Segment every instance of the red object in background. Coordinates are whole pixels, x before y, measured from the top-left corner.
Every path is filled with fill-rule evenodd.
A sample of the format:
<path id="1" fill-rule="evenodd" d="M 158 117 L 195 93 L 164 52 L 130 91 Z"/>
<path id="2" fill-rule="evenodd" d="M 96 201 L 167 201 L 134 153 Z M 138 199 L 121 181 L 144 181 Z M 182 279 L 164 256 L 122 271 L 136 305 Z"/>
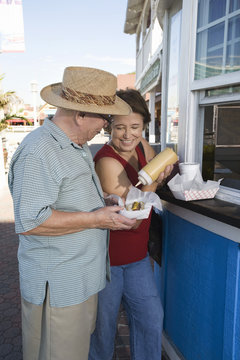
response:
<path id="1" fill-rule="evenodd" d="M 6 120 L 6 122 L 10 125 L 22 125 L 24 126 L 29 125 L 29 121 L 32 125 L 34 122 L 33 120 L 28 120 L 28 121 L 23 119 L 13 118 L 11 119 Z"/>

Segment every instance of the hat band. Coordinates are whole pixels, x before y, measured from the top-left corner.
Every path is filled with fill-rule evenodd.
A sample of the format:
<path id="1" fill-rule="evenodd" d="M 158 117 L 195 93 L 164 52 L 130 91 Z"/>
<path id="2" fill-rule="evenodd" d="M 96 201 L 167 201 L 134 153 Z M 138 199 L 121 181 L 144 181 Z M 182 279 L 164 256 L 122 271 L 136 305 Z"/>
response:
<path id="1" fill-rule="evenodd" d="M 61 97 L 69 101 L 74 102 L 81 104 L 88 105 L 96 105 L 100 106 L 109 105 L 114 105 L 115 103 L 115 95 L 111 96 L 105 96 L 88 94 L 80 92 L 76 90 L 73 90 L 67 87 L 63 87 L 62 90 Z"/>

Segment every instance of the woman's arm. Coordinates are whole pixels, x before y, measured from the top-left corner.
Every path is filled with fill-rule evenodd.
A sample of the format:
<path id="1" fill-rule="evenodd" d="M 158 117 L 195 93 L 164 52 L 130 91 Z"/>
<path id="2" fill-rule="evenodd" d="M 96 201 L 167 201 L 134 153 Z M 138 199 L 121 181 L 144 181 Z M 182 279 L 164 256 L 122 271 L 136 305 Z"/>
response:
<path id="1" fill-rule="evenodd" d="M 116 159 L 108 157 L 104 157 L 99 160 L 96 164 L 95 169 L 99 177 L 103 191 L 109 194 L 115 194 L 121 197 L 126 198 L 127 195 L 132 185 L 123 167 Z"/>
<path id="2" fill-rule="evenodd" d="M 103 191 L 109 194 L 115 194 L 125 199 L 126 199 L 128 193 L 132 185 L 128 177 L 126 172 L 123 168 L 121 164 L 115 159 L 109 157 L 105 157 L 100 159 L 97 163 L 95 169 L 99 177 Z M 140 224 L 142 220 L 137 220 L 136 225 L 131 228 L 136 229 Z"/>

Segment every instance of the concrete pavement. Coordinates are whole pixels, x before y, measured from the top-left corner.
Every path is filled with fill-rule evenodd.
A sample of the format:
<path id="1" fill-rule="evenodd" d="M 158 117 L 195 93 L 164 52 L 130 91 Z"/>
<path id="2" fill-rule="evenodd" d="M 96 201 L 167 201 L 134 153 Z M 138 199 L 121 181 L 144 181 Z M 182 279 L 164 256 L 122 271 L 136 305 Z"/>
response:
<path id="1" fill-rule="evenodd" d="M 18 238 L 15 233 L 13 215 L 13 209 L 11 197 L 6 185 L 1 189 L 0 196 L 0 360 L 22 360 L 21 343 L 21 326 L 20 303 L 20 298 L 18 278 L 17 251 L 18 245 Z"/>

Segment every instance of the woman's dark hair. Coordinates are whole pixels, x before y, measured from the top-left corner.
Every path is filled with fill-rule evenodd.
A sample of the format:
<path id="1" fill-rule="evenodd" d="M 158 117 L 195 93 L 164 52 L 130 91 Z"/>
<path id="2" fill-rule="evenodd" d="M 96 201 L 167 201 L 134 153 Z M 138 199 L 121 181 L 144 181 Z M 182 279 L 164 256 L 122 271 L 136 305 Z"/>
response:
<path id="1" fill-rule="evenodd" d="M 120 90 L 116 92 L 116 95 L 129 104 L 132 109 L 133 112 L 139 114 L 143 116 L 143 118 L 144 128 L 151 120 L 151 116 L 146 103 L 140 92 L 134 89 L 128 89 L 124 90 Z"/>

